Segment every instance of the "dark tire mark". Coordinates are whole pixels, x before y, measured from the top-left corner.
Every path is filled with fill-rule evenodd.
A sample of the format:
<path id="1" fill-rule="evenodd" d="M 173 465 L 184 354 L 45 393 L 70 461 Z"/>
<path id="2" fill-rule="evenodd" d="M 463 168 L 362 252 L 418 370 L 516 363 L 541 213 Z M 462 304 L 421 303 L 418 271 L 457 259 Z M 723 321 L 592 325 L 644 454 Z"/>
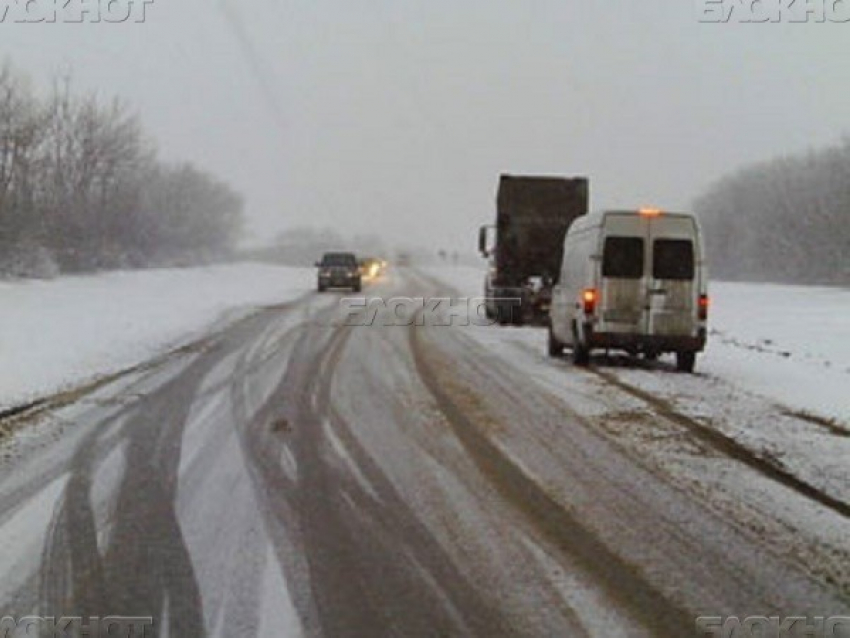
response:
<path id="1" fill-rule="evenodd" d="M 831 510 L 844 517 L 850 517 L 850 504 L 834 497 L 805 481 L 782 466 L 778 460 L 760 455 L 724 433 L 676 411 L 667 401 L 622 381 L 612 374 L 599 370 L 591 370 L 590 372 L 615 387 L 648 404 L 659 414 L 686 429 L 696 438 L 729 457 L 740 462 L 766 477 Z"/>
<path id="2" fill-rule="evenodd" d="M 122 429 L 124 436 L 124 472 L 110 516 L 111 530 L 105 551 L 99 551 L 96 517 L 91 502 L 92 477 L 97 467 L 92 456 L 98 431 L 94 430 L 80 446 L 71 467 L 71 475 L 46 542 L 42 566 L 42 589 L 40 609 L 44 615 L 58 616 L 67 615 L 98 616 L 108 615 L 153 616 L 156 636 L 162 630 L 167 604 L 169 635 L 204 636 L 205 630 L 199 587 L 175 511 L 177 480 L 184 428 L 192 405 L 185 397 L 192 396 L 218 358 L 212 354 L 201 356 L 187 371 L 135 405 Z"/>
<path id="3" fill-rule="evenodd" d="M 850 437 L 850 429 L 841 425 L 837 419 L 824 417 L 801 410 L 794 410 L 786 408 L 779 409 L 783 415 L 804 421 L 823 429 L 835 436 L 842 437 Z"/>
<path id="4" fill-rule="evenodd" d="M 351 328 L 333 325 L 334 308 L 303 324 L 283 377 L 267 402 L 250 421 L 243 442 L 258 476 L 255 489 L 265 503 L 266 523 L 273 535 L 296 535 L 306 566 L 309 591 L 295 592 L 295 602 L 309 635 L 342 636 L 390 636 L 507 635 L 498 610 L 483 603 L 387 478 L 356 439 L 350 427 L 333 407 L 331 390 L 336 369 L 351 334 Z M 373 490 L 365 489 L 332 454 L 326 428 L 332 428 Z M 299 466 L 297 481 L 291 480 L 279 465 L 283 446 L 290 447 Z M 285 547 L 278 547 L 277 555 L 290 575 L 293 565 Z M 274 431 L 269 425 L 283 418 L 290 426 L 284 433 Z"/>
<path id="5" fill-rule="evenodd" d="M 432 394 L 460 441 L 483 474 L 487 476 L 502 496 L 527 518 L 534 528 L 556 547 L 574 559 L 600 582 L 610 596 L 632 611 L 655 634 L 663 636 L 681 635 L 682 628 L 693 626 L 694 615 L 670 601 L 648 583 L 638 570 L 614 553 L 598 538 L 568 512 L 516 464 L 503 453 L 492 440 L 470 421 L 441 384 L 435 371 L 427 361 L 417 330 L 410 330 L 411 346 L 421 379 Z"/>

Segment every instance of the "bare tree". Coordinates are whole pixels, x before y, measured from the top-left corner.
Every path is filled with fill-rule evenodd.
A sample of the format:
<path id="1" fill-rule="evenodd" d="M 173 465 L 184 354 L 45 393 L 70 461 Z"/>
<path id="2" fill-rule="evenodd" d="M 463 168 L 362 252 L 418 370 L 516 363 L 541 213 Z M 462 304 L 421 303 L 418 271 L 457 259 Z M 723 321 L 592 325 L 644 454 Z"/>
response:
<path id="1" fill-rule="evenodd" d="M 144 134 L 138 117 L 119 100 L 104 101 L 95 95 L 76 96 L 68 77 L 57 79 L 47 100 L 36 100 L 8 65 L 0 69 L 0 274 L 35 270 L 29 262 L 55 259 L 63 271 L 82 271 L 120 267 L 137 267 L 170 263 L 194 263 L 229 256 L 240 236 L 243 211 L 242 198 L 221 181 L 191 165 L 167 166 L 158 161 L 152 145 Z"/>
<path id="2" fill-rule="evenodd" d="M 26 263 L 45 264 L 47 271 L 53 272 L 50 256 L 39 247 L 40 221 L 35 209 L 35 185 L 39 166 L 37 153 L 43 131 L 43 112 L 31 94 L 23 79 L 15 75 L 9 65 L 5 64 L 0 70 L 0 271 L 4 270 L 16 273 L 34 269 Z"/>

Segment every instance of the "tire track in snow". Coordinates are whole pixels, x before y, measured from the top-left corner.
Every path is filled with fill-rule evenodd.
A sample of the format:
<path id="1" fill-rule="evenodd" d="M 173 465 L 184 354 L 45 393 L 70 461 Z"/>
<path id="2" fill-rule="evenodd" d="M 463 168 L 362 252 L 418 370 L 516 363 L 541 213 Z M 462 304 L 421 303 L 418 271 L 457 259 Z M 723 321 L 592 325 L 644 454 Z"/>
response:
<path id="1" fill-rule="evenodd" d="M 186 397 L 197 398 L 207 375 L 218 363 L 237 350 L 259 322 L 300 303 L 296 301 L 254 313 L 222 330 L 135 368 L 131 371 L 149 370 L 155 377 L 170 360 L 190 354 L 197 356 L 179 374 L 100 421 L 76 445 L 76 452 L 62 472 L 72 474 L 55 512 L 42 554 L 38 609 L 45 615 L 102 616 L 106 613 L 154 617 L 157 635 L 165 629 L 171 635 L 204 636 L 205 628 L 200 589 L 176 513 L 177 484 L 185 429 L 193 402 Z M 124 445 L 125 472 L 116 489 L 113 509 L 109 514 L 110 534 L 105 548 L 99 548 L 99 526 L 105 523 L 96 516 L 92 500 L 92 478 L 104 457 L 117 445 Z M 102 426 L 124 419 L 118 435 L 101 442 Z"/>
<path id="2" fill-rule="evenodd" d="M 410 332 L 411 346 L 420 376 L 473 461 L 508 502 L 512 503 L 549 542 L 574 559 L 600 582 L 611 598 L 629 609 L 658 635 L 679 635 L 683 627 L 692 626 L 694 615 L 668 599 L 641 577 L 636 568 L 614 553 L 586 527 L 566 510 L 517 464 L 512 460 L 473 422 L 466 415 L 440 381 L 424 350 L 417 330 L 413 328 Z"/>
<path id="3" fill-rule="evenodd" d="M 499 611 L 485 604 L 455 566 L 353 434 L 350 424 L 333 407 L 333 379 L 351 334 L 351 328 L 334 324 L 334 308 L 304 323 L 283 378 L 266 403 L 251 420 L 244 442 L 257 476 L 256 493 L 265 501 L 264 515 L 283 570 L 295 588 L 293 597 L 308 635 L 344 636 L 355 635 L 396 636 L 421 635 L 503 635 Z M 280 463 L 284 446 L 291 450 L 297 463 L 297 481 L 290 478 Z M 329 437 L 337 437 L 354 469 L 348 467 Z M 293 541 L 306 565 L 300 565 L 291 557 Z M 289 427 L 276 433 L 271 426 L 282 418 Z M 366 486 L 351 474 L 352 470 L 365 478 Z"/>
<path id="4" fill-rule="evenodd" d="M 600 508 L 588 507 L 579 500 L 578 511 L 604 511 L 603 516 L 634 517 L 634 529 L 645 532 L 649 516 L 656 514 L 658 529 L 667 528 L 661 536 L 668 535 L 668 552 L 648 564 L 645 557 L 631 552 L 646 552 L 641 539 L 629 540 L 628 532 L 620 538 L 603 527 L 595 530 L 612 552 L 622 555 L 629 562 L 639 563 L 646 578 L 693 612 L 679 617 L 691 628 L 698 609 L 727 610 L 730 614 L 748 610 L 755 613 L 810 610 L 845 609 L 845 601 L 833 582 L 819 577 L 810 578 L 807 570 L 768 555 L 771 548 L 740 535 L 732 525 L 680 498 L 688 498 L 686 494 L 666 494 L 671 500 L 666 514 L 664 500 L 647 498 L 639 490 L 632 495 L 638 508 L 618 507 L 619 495 L 609 493 L 605 481 L 616 487 L 623 475 L 643 482 L 626 461 L 621 471 L 605 472 L 605 465 L 619 466 L 618 456 L 609 457 L 607 451 L 581 459 L 545 436 L 576 436 L 581 428 L 601 440 L 609 440 L 580 415 L 571 413 L 570 398 L 556 398 L 563 416 L 575 416 L 577 429 L 563 430 L 547 409 L 539 409 L 550 395 L 544 383 L 540 396 L 536 383 L 522 382 L 528 375 L 522 366 L 514 366 L 510 356 L 489 355 L 486 348 L 461 331 L 454 330 L 457 345 L 439 354 L 440 370 L 465 372 L 469 379 L 456 387 L 450 379 L 432 379 L 438 386 L 443 385 L 450 404 L 455 404 L 461 414 L 468 409 L 475 410 L 474 399 L 469 403 L 461 391 L 495 403 L 504 414 L 539 424 L 526 433 L 505 422 L 487 424 L 488 415 L 466 423 L 466 430 L 477 428 L 472 444 L 489 439 L 492 446 L 490 460 L 496 466 L 504 444 L 516 450 L 523 462 L 528 462 L 529 444 L 537 438 L 543 461 L 549 453 L 558 462 L 566 463 L 566 472 L 556 471 L 550 474 L 579 482 L 574 486 L 562 485 L 568 494 L 578 488 L 587 472 L 571 468 L 573 463 L 589 463 L 591 481 L 603 479 L 598 490 L 593 482 L 589 487 L 589 497 L 608 498 Z M 664 485 L 677 490 L 676 482 L 647 468 L 654 477 L 647 486 L 660 497 L 666 492 Z M 704 581 L 683 582 L 682 576 L 699 574 L 698 564 L 704 560 L 717 577 Z M 452 290 L 431 277 L 422 277 L 440 291 Z M 570 446 L 588 438 L 583 434 L 571 442 L 568 437 L 560 442 Z M 680 635 L 682 630 L 673 624 L 672 635 Z M 616 517 L 612 522 L 615 529 L 620 523 Z M 651 528 L 647 538 L 657 537 Z M 715 542 L 729 535 L 726 543 Z M 549 476 L 551 470 L 544 470 L 541 476 Z M 560 547 L 568 556 L 570 548 Z M 627 494 L 633 490 L 621 485 Z M 503 332 L 511 342 L 509 330 Z M 638 507 L 643 502 L 645 513 Z"/>
<path id="5" fill-rule="evenodd" d="M 611 373 L 592 368 L 588 371 L 597 376 L 609 384 L 644 402 L 659 414 L 687 430 L 691 435 L 725 455 L 743 464 L 766 477 L 827 508 L 844 517 L 850 517 L 850 504 L 834 497 L 805 481 L 782 466 L 778 460 L 761 455 L 729 436 L 716 429 L 702 423 L 675 410 L 668 401 L 636 387 L 623 381 Z"/>

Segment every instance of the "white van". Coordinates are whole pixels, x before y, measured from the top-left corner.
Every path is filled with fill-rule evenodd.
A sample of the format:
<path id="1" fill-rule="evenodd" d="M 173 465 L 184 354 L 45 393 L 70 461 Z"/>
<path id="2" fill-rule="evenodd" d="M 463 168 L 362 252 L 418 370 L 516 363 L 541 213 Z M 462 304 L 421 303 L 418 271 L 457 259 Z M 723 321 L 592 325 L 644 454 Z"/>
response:
<path id="1" fill-rule="evenodd" d="M 603 211 L 577 218 L 570 227 L 565 240 L 562 265 L 558 283 L 553 290 L 548 348 L 550 356 L 561 356 L 565 347 L 570 347 L 576 364 L 587 365 L 593 348 L 618 349 L 652 358 L 666 352 L 675 352 L 679 371 L 693 372 L 697 352 L 704 350 L 708 309 L 707 278 L 699 226 L 693 215 L 646 209 L 635 211 Z"/>

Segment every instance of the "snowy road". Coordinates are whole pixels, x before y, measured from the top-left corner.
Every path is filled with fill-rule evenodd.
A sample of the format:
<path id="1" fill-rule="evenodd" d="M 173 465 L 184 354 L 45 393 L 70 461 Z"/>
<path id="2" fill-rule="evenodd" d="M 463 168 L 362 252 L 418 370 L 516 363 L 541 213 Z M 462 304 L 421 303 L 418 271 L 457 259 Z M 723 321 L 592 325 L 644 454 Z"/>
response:
<path id="1" fill-rule="evenodd" d="M 260 311 L 226 329 L 79 396 L 65 396 L 24 419 L 0 450 L 0 601 L 3 615 L 154 616 L 158 636 L 688 636 L 698 615 L 850 615 L 850 435 L 838 424 L 792 413 L 706 377 L 671 374 L 663 365 L 635 370 L 604 360 L 588 372 L 544 357 L 542 330 L 344 325 L 338 294 L 313 295 Z M 393 273 L 367 291 L 370 295 L 445 296 L 459 292 L 421 273 Z M 742 423 L 760 419 L 775 422 L 780 432 L 806 430 L 806 445 L 786 450 L 775 436 L 756 437 Z"/>

